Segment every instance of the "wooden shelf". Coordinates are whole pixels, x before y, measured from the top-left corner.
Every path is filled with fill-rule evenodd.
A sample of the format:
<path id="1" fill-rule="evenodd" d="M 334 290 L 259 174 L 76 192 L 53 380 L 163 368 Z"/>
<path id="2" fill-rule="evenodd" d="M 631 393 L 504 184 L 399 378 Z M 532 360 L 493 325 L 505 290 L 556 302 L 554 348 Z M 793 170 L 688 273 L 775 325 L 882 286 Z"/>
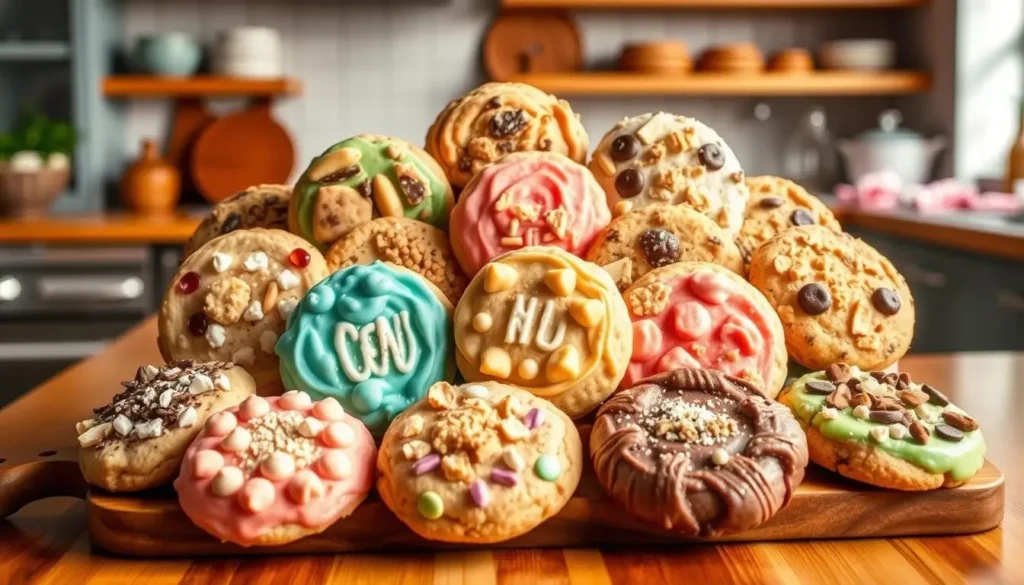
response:
<path id="1" fill-rule="evenodd" d="M 275 96 L 294 95 L 301 92 L 301 82 L 292 78 L 267 79 L 234 78 L 219 76 L 199 76 L 179 78 L 135 75 L 105 77 L 102 82 L 102 91 L 105 96 L 112 97 L 172 97 L 195 96 L 217 97 L 222 96 Z"/>
<path id="2" fill-rule="evenodd" d="M 203 215 L 186 215 L 177 213 L 166 216 L 139 215 L 122 212 L 118 213 L 71 215 L 52 215 L 36 218 L 0 218 L 0 244 L 56 243 L 71 244 L 166 244 L 180 245 L 187 241 L 202 219 Z"/>
<path id="3" fill-rule="evenodd" d="M 0 61 L 12 62 L 25 61 L 54 61 L 66 59 L 71 55 L 68 42 L 54 41 L 6 41 L 0 43 Z"/>
<path id="4" fill-rule="evenodd" d="M 919 6 L 927 4 L 929 0 L 500 0 L 504 8 L 529 9 L 668 9 L 836 9 L 902 8 Z"/>
<path id="5" fill-rule="evenodd" d="M 603 72 L 560 74 L 536 74 L 516 76 L 507 80 L 526 83 L 560 96 L 571 95 L 584 96 L 663 95 L 793 96 L 802 95 L 836 96 L 863 95 L 891 95 L 917 93 L 928 90 L 931 82 L 927 74 L 910 71 L 896 71 L 879 73 L 821 72 L 805 74 L 767 73 L 753 75 L 697 72 L 678 76 L 643 75 L 619 72 Z"/>

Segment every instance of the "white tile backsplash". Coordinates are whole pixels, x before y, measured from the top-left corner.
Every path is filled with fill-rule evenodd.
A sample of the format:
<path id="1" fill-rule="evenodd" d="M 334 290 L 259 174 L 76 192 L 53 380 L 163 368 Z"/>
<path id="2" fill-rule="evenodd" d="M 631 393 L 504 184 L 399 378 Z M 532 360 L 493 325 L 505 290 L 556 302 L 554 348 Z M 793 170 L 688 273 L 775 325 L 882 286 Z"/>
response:
<path id="1" fill-rule="evenodd" d="M 277 102 L 275 116 L 295 137 L 298 161 L 293 180 L 308 160 L 339 139 L 364 131 L 391 134 L 421 143 L 429 125 L 448 100 L 484 81 L 479 48 L 497 0 L 452 0 L 448 3 L 384 2 L 328 2 L 321 0 L 125 0 L 124 11 L 125 38 L 129 44 L 140 34 L 173 30 L 190 32 L 209 44 L 220 30 L 245 24 L 271 26 L 282 34 L 285 70 L 305 84 L 302 96 Z M 685 41 L 695 55 L 705 45 L 731 41 L 752 40 L 768 51 L 790 46 L 816 47 L 823 39 L 859 36 L 891 36 L 886 15 L 871 11 L 717 11 L 629 12 L 613 11 L 577 13 L 588 64 L 613 61 L 623 43 L 639 39 L 676 38 Z M 700 118 L 724 135 L 750 175 L 779 171 L 781 147 L 802 112 L 816 102 L 826 105 L 835 135 L 856 132 L 871 124 L 878 112 L 893 103 L 888 98 L 781 98 L 769 100 L 774 116 L 767 122 L 757 122 L 751 115 L 756 98 L 715 97 L 569 98 L 591 135 L 591 146 L 620 117 L 661 109 Z M 165 136 L 170 114 L 166 102 L 133 100 L 127 106 L 125 155 L 133 155 L 142 136 Z"/>

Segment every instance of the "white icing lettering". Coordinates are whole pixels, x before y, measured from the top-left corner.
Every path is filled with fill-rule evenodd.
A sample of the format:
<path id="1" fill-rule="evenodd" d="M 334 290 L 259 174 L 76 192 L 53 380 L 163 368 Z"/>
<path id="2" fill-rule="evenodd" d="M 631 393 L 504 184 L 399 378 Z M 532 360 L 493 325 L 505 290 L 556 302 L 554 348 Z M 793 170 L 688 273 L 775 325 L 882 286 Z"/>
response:
<path id="1" fill-rule="evenodd" d="M 388 376 L 392 362 L 399 372 L 404 374 L 412 371 L 418 354 L 407 310 L 393 316 L 393 324 L 382 316 L 358 329 L 350 323 L 342 322 L 337 325 L 335 336 L 335 345 L 344 373 L 350 381 L 357 383 L 367 380 L 371 375 L 381 377 Z M 349 349 L 349 340 L 358 343 L 362 366 L 355 365 Z"/>
<path id="2" fill-rule="evenodd" d="M 509 317 L 505 337 L 505 343 L 512 344 L 529 345 L 533 339 L 537 346 L 544 351 L 553 351 L 562 345 L 565 337 L 567 324 L 564 319 L 559 320 L 556 326 L 556 306 L 555 301 L 550 299 L 545 301 L 539 324 L 535 333 L 535 325 L 537 321 L 538 299 L 532 297 L 527 301 L 525 295 L 516 295 L 515 303 Z"/>

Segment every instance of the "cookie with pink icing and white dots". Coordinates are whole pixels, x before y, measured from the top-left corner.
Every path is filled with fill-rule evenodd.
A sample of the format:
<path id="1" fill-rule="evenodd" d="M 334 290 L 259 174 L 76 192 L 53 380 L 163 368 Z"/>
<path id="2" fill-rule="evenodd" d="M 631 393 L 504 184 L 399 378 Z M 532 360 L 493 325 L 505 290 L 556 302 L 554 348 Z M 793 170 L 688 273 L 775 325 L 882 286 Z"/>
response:
<path id="1" fill-rule="evenodd" d="M 348 516 L 366 497 L 373 485 L 376 448 L 369 432 L 359 420 L 347 414 L 333 397 L 314 403 L 304 391 L 289 391 L 280 397 L 264 398 L 252 395 L 237 407 L 213 415 L 186 452 L 178 479 L 174 483 L 182 509 L 195 524 L 221 540 L 244 546 L 266 546 L 281 545 L 324 530 L 339 519 Z"/>
<path id="2" fill-rule="evenodd" d="M 782 323 L 765 296 L 738 275 L 719 265 L 705 262 L 682 262 L 654 269 L 640 278 L 623 293 L 632 320 L 633 332 L 632 355 L 620 388 L 629 388 L 645 377 L 686 367 L 718 370 L 746 381 L 759 388 L 769 397 L 777 396 L 786 378 L 787 353 Z"/>

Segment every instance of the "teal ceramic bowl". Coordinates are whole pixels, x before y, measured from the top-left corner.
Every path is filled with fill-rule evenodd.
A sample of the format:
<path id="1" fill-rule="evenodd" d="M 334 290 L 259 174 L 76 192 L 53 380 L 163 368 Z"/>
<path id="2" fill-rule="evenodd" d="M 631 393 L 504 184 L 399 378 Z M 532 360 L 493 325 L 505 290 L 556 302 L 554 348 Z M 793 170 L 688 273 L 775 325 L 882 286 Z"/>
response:
<path id="1" fill-rule="evenodd" d="M 189 76 L 195 74 L 199 67 L 202 57 L 202 50 L 200 46 L 191 36 L 184 33 L 170 32 L 141 37 L 136 42 L 134 52 L 134 60 L 137 68 L 146 73 L 161 76 Z"/>

